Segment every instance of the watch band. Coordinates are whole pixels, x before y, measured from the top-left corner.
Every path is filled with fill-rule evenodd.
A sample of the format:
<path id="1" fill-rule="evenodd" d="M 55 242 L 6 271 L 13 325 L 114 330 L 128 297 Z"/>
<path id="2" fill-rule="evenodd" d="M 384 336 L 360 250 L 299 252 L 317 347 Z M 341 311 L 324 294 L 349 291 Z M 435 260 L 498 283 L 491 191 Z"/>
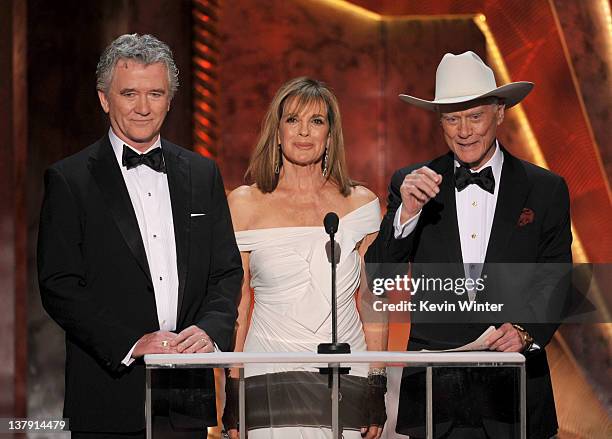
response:
<path id="1" fill-rule="evenodd" d="M 533 345 L 534 344 L 534 340 L 532 336 L 520 325 L 516 324 L 512 324 L 513 327 L 518 330 L 519 334 L 522 338 L 523 350 L 521 351 L 525 352 L 529 350 Z"/>

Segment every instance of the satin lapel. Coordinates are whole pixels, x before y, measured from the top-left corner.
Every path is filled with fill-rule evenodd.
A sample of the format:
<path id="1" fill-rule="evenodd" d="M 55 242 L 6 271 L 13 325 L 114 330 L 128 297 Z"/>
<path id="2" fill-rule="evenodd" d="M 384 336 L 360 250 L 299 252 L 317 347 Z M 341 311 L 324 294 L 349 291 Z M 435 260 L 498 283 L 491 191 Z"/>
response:
<path id="1" fill-rule="evenodd" d="M 458 262 L 462 263 L 462 256 L 458 225 L 454 183 L 454 173 L 453 158 L 452 154 L 448 154 L 430 164 L 431 169 L 443 176 L 443 180 L 440 186 L 440 191 L 434 200 L 436 208 L 440 211 L 441 228 L 444 232 L 444 236 L 440 236 L 439 244 L 445 248 L 440 251 L 441 255 L 445 250 L 449 260 L 439 262 Z"/>
<path id="2" fill-rule="evenodd" d="M 137 262 L 151 283 L 151 277 L 147 259 L 137 219 L 125 183 L 108 137 L 106 135 L 99 143 L 99 148 L 90 155 L 89 162 L 89 169 L 95 180 L 102 195 L 104 201 L 116 225 Z"/>
<path id="3" fill-rule="evenodd" d="M 508 153 L 506 150 L 502 149 L 504 153 L 504 161 L 501 174 L 499 191 L 491 233 L 488 244 L 485 262 L 504 262 L 504 257 L 511 248 L 510 243 L 510 239 L 517 227 L 517 222 L 530 189 L 531 184 L 527 179 L 523 166 L 520 161 Z"/>
<path id="4" fill-rule="evenodd" d="M 191 185 L 190 168 L 188 160 L 181 152 L 181 150 L 162 139 L 162 148 L 166 165 L 171 202 L 176 245 L 177 261 L 177 267 L 179 282 L 177 316 L 177 324 L 180 320 L 181 310 L 184 295 L 189 258 L 191 198 Z"/>

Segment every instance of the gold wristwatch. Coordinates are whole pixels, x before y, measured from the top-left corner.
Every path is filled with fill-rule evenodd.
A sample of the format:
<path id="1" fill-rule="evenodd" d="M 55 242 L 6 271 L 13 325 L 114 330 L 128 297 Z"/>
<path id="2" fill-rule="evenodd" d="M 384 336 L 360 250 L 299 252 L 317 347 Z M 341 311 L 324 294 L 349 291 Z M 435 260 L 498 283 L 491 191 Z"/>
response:
<path id="1" fill-rule="evenodd" d="M 523 346 L 524 346 L 522 351 L 525 352 L 529 350 L 533 345 L 534 344 L 534 340 L 532 336 L 521 326 L 517 324 L 512 324 L 513 327 L 518 330 L 519 334 L 521 337 Z"/>

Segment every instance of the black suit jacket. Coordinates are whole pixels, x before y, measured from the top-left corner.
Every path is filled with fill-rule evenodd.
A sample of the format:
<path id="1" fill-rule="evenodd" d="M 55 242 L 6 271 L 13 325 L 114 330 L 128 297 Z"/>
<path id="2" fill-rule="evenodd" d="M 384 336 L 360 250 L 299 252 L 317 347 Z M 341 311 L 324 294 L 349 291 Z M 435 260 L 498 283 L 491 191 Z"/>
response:
<path id="1" fill-rule="evenodd" d="M 159 330 L 153 286 L 139 227 L 121 172 L 108 137 L 104 137 L 82 151 L 51 166 L 45 173 L 45 195 L 42 207 L 38 243 L 38 262 L 39 282 L 43 305 L 48 313 L 66 332 L 66 381 L 64 416 L 70 419 L 71 429 L 86 431 L 135 431 L 144 428 L 144 367 L 141 360 L 127 368 L 120 362 L 142 335 Z M 236 302 L 243 274 L 221 176 L 214 162 L 162 139 L 162 147 L 166 164 L 175 235 L 179 284 L 176 332 L 194 324 L 206 331 L 222 350 L 229 350 L 236 316 Z M 185 387 L 187 383 L 199 388 L 203 403 L 199 408 L 203 424 L 215 424 L 214 389 L 211 370 L 205 373 L 177 376 L 177 387 Z M 190 213 L 206 213 L 192 218 Z"/>
<path id="2" fill-rule="evenodd" d="M 393 175 L 389 190 L 388 207 L 377 239 L 369 248 L 365 257 L 367 263 L 409 262 L 413 264 L 459 263 L 455 275 L 463 277 L 462 257 L 454 194 L 454 162 L 452 152 L 426 163 L 401 169 Z M 562 178 L 546 170 L 516 158 L 502 148 L 504 157 L 496 209 L 486 255 L 484 272 L 491 263 L 571 263 L 571 238 L 568 189 Z M 527 355 L 528 438 L 549 437 L 557 431 L 557 425 L 545 347 L 559 325 L 535 323 L 536 319 L 530 318 L 523 325 L 542 349 Z M 395 239 L 393 222 L 396 211 L 401 202 L 400 187 L 406 175 L 424 164 L 443 176 L 439 194 L 424 206 L 414 231 L 405 239 Z M 453 348 L 460 346 L 478 337 L 488 325 L 484 324 L 414 324 L 411 328 L 408 350 Z M 523 208 L 531 209 L 534 213 L 533 222 L 523 226 L 517 224 Z M 541 296 L 533 296 L 531 309 L 542 307 Z M 554 282 L 543 287 L 532 287 L 533 291 L 556 287 Z"/>

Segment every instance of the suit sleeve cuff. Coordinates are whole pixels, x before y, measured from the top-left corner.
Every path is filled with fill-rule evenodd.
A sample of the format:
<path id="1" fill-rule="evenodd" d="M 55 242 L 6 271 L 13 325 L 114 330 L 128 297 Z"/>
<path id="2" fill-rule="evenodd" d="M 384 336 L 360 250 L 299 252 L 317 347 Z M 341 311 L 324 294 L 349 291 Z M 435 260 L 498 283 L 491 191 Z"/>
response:
<path id="1" fill-rule="evenodd" d="M 132 358 L 132 354 L 136 346 L 137 342 L 136 342 L 124 358 L 121 363 L 126 366 L 130 366 L 135 360 L 136 359 Z"/>
<path id="2" fill-rule="evenodd" d="M 403 203 L 399 205 L 399 206 L 395 214 L 394 221 L 394 239 L 401 239 L 405 238 L 413 232 L 415 228 L 421 213 L 422 209 L 412 218 L 407 221 L 403 224 L 400 224 L 400 220 Z"/>

